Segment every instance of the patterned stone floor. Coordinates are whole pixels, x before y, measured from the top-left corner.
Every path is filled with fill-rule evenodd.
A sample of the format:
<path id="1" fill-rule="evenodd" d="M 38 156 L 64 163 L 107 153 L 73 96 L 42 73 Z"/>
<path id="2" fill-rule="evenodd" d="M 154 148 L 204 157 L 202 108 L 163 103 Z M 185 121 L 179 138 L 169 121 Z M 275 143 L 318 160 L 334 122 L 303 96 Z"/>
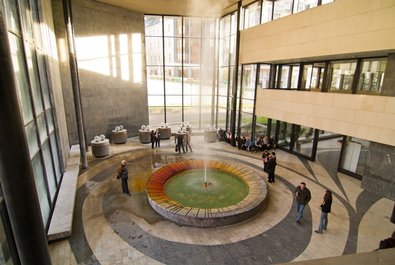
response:
<path id="1" fill-rule="evenodd" d="M 240 163 L 266 180 L 265 174 L 262 170 L 261 154 L 241 151 L 225 143 L 218 142 L 206 145 L 196 143 L 203 143 L 203 136 L 194 136 L 193 153 L 179 154 L 174 153 L 174 139 L 163 141 L 159 149 L 151 149 L 150 145 L 142 145 L 135 139 L 130 139 L 126 145 L 111 145 L 111 156 L 103 159 L 90 158 L 89 169 L 79 175 L 72 235 L 69 239 L 55 242 L 49 245 L 54 265 L 83 264 L 270 264 L 299 261 L 372 251 L 377 248 L 380 240 L 389 237 L 395 228 L 389 219 L 393 206 L 393 202 L 367 192 L 360 188 L 360 181 L 340 173 L 336 172 L 339 148 L 339 143 L 331 140 L 320 143 L 316 162 L 310 162 L 284 152 L 277 150 L 276 184 L 268 183 L 268 206 L 255 217 L 238 224 L 219 228 L 196 228 L 179 226 L 164 219 L 153 211 L 148 204 L 144 189 L 147 178 L 160 166 L 187 158 L 207 158 Z M 302 224 L 295 224 L 296 212 L 292 191 L 303 180 L 312 193 L 312 199 L 304 213 Z M 329 220 L 328 230 L 323 234 L 313 233 L 319 224 L 320 205 L 325 189 L 333 190 L 334 200 Z M 131 197 L 122 195 L 120 182 L 115 178 L 115 169 L 122 159 L 127 159 L 129 163 Z"/>

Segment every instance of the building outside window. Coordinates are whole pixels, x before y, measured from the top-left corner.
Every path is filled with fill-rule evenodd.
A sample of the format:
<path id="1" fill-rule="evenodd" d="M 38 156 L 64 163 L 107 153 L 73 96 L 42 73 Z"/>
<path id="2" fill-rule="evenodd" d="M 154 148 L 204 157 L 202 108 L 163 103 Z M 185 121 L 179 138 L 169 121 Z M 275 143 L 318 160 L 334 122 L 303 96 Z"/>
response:
<path id="1" fill-rule="evenodd" d="M 244 8 L 244 27 L 242 28 L 246 29 L 260 24 L 261 8 L 261 1 L 257 1 L 249 5 Z"/>
<path id="2" fill-rule="evenodd" d="M 329 68 L 330 84 L 329 91 L 338 92 L 347 92 L 351 93 L 352 83 L 353 85 L 353 80 L 356 68 L 356 61 L 343 61 L 341 62 L 331 62 Z"/>
<path id="3" fill-rule="evenodd" d="M 292 14 L 293 6 L 293 0 L 278 0 L 274 2 L 274 9 L 273 20 L 281 18 Z"/>
<path id="4" fill-rule="evenodd" d="M 188 122 L 190 126 L 198 130 L 212 123 L 213 104 L 215 105 L 213 90 L 215 86 L 215 43 L 217 19 L 192 18 L 165 16 L 145 16 L 147 76 L 148 101 L 150 125 L 157 126 L 165 122 L 170 125 L 178 125 L 182 122 Z M 226 76 L 225 71 L 221 71 L 222 77 Z"/>
<path id="5" fill-rule="evenodd" d="M 273 1 L 264 0 L 262 3 L 262 10 L 261 19 L 261 23 L 265 23 L 270 21 L 273 20 Z"/>
<path id="6" fill-rule="evenodd" d="M 322 89 L 325 66 L 325 64 L 323 63 L 315 63 L 311 64 L 304 64 L 303 67 L 303 72 L 301 85 L 300 90 L 321 91 Z"/>
<path id="7" fill-rule="evenodd" d="M 384 79 L 384 75 L 386 67 L 387 62 L 387 58 L 376 58 L 374 59 L 363 59 L 361 63 L 361 70 L 358 83 L 357 89 L 357 93 L 380 93 Z"/>
<path id="8" fill-rule="evenodd" d="M 303 11 L 317 6 L 318 2 L 317 0 L 294 0 L 294 4 L 293 13 L 297 13 Z"/>
<path id="9" fill-rule="evenodd" d="M 271 66 L 268 64 L 260 64 L 259 71 L 258 89 L 261 88 L 270 88 L 270 76 Z"/>
<path id="10" fill-rule="evenodd" d="M 297 63 L 292 65 L 277 65 L 276 70 L 277 73 L 276 78 L 275 84 L 276 88 L 283 89 L 297 89 L 298 87 L 298 83 L 300 67 Z"/>

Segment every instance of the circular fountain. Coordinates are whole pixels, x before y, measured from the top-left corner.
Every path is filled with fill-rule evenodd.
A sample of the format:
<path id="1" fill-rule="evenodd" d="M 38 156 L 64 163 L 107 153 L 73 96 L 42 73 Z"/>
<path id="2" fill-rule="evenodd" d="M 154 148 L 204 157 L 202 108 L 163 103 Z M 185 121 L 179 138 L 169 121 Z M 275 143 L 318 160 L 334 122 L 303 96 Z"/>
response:
<path id="1" fill-rule="evenodd" d="M 148 200 L 153 209 L 161 215 L 170 220 L 182 225 L 202 227 L 215 227 L 233 224 L 247 219 L 253 216 L 257 213 L 265 206 L 267 194 L 267 187 L 264 181 L 256 174 L 238 164 L 212 160 L 185 160 L 174 163 L 165 166 L 156 171 L 149 179 L 146 186 L 146 191 L 148 196 Z"/>

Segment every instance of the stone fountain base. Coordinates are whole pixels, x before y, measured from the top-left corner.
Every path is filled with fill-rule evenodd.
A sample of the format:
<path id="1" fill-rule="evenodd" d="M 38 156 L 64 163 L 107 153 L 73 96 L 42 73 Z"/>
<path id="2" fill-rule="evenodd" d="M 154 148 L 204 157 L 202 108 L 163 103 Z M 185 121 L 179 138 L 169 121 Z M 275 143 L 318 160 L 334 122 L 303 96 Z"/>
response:
<path id="1" fill-rule="evenodd" d="M 228 225 L 241 222 L 254 216 L 266 206 L 267 198 L 267 187 L 265 182 L 255 173 L 237 164 L 211 160 L 207 161 L 207 168 L 222 171 L 238 177 L 248 186 L 248 193 L 246 197 L 237 203 L 225 207 L 211 208 L 184 206 L 182 202 L 176 201 L 168 196 L 165 191 L 165 185 L 168 180 L 175 175 L 180 172 L 193 169 L 204 169 L 205 160 L 186 160 L 167 165 L 155 172 L 149 179 L 146 186 L 146 190 L 149 203 L 154 210 L 165 218 L 182 225 L 201 227 L 216 227 Z"/>

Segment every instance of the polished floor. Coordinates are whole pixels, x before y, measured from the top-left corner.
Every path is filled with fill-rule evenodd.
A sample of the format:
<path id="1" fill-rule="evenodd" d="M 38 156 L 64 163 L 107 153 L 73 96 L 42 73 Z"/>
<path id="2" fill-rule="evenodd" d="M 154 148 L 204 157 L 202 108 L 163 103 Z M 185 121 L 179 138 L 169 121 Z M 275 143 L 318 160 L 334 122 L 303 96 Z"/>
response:
<path id="1" fill-rule="evenodd" d="M 360 181 L 343 174 L 336 172 L 340 144 L 336 140 L 320 141 L 317 162 L 310 162 L 277 149 L 276 183 L 268 183 L 268 206 L 254 218 L 235 225 L 216 228 L 196 228 L 179 226 L 164 219 L 153 211 L 148 204 L 144 189 L 146 181 L 153 171 L 163 165 L 184 159 L 207 158 L 241 164 L 266 180 L 266 175 L 262 170 L 261 154 L 242 151 L 222 142 L 204 144 L 202 136 L 194 136 L 192 140 L 193 153 L 178 154 L 174 152 L 174 139 L 162 141 L 160 148 L 151 149 L 150 145 L 139 144 L 138 139 L 129 139 L 126 145 L 111 145 L 111 156 L 103 159 L 90 158 L 89 169 L 81 173 L 78 180 L 77 194 L 72 235 L 69 239 L 53 242 L 49 246 L 54 265 L 83 264 L 233 264 L 271 264 L 338 256 L 371 251 L 377 248 L 380 240 L 389 237 L 395 229 L 395 225 L 389 221 L 394 202 L 374 195 L 360 188 Z M 301 224 L 295 223 L 296 213 L 293 190 L 303 180 L 312 193 L 312 199 L 305 211 Z M 332 190 L 334 198 L 327 231 L 322 234 L 313 233 L 319 225 L 320 205 L 326 188 Z M 123 158 L 129 160 L 129 188 L 133 196 L 126 196 L 122 194 L 120 181 L 115 178 L 115 169 Z"/>

